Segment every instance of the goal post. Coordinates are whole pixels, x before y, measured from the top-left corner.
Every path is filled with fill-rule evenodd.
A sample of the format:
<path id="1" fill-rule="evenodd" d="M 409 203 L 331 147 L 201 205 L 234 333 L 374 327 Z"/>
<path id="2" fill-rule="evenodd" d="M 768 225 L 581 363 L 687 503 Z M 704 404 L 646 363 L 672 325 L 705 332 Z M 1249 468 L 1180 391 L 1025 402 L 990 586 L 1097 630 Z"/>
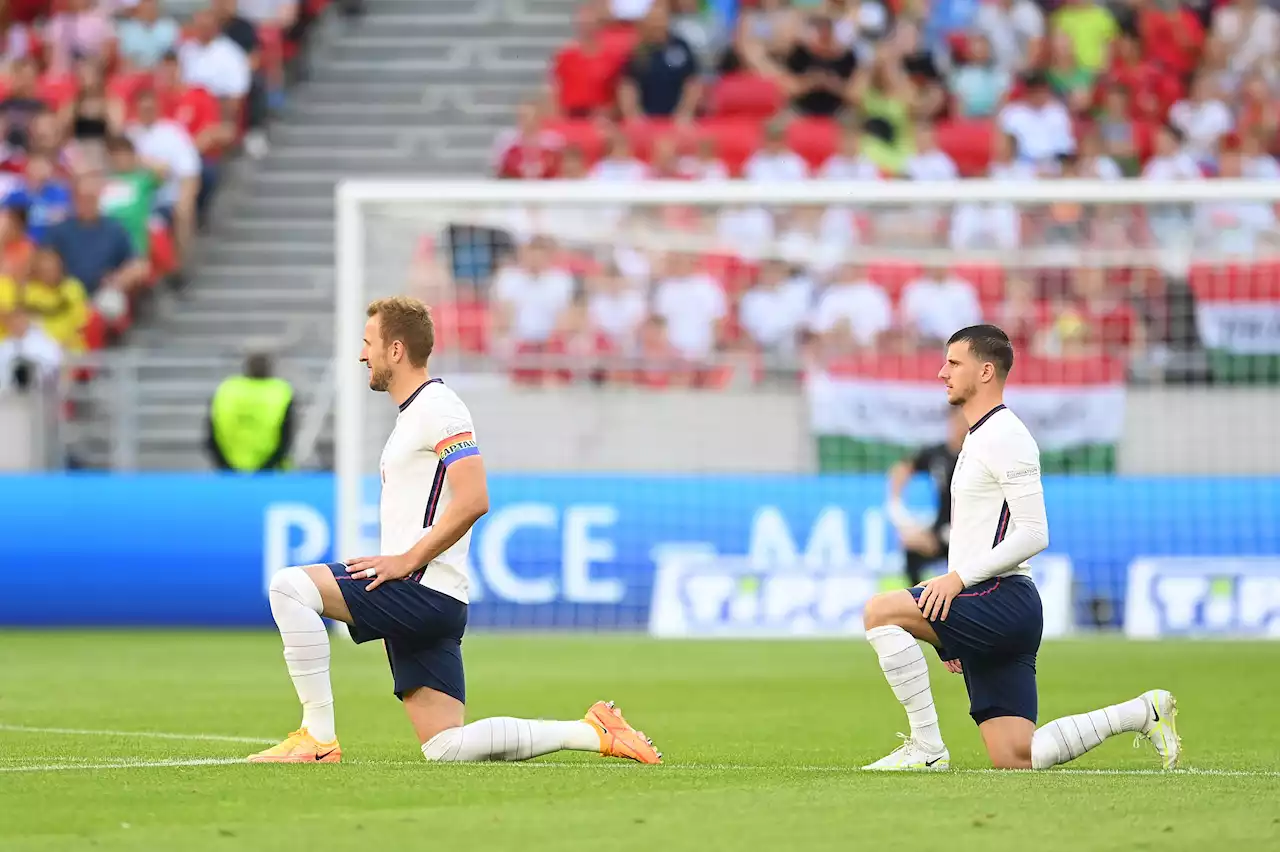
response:
<path id="1" fill-rule="evenodd" d="M 1013 286 L 1040 288 L 1033 300 L 1052 329 L 1047 349 L 1026 362 L 1040 385 L 1089 384 L 1093 395 L 1024 394 L 1022 407 L 1040 420 L 1042 445 L 1059 473 L 1280 473 L 1280 449 L 1265 447 L 1263 422 L 1240 421 L 1241 413 L 1276 400 L 1268 384 L 1280 373 L 1280 235 L 1274 222 L 1280 183 L 1255 180 L 966 180 L 950 182 L 644 182 L 349 179 L 336 188 L 335 356 L 335 549 L 341 558 L 376 547 L 376 458 L 394 413 L 368 389 L 358 362 L 367 301 L 409 291 L 433 305 L 436 298 L 492 299 L 492 279 L 507 258 L 534 237 L 544 237 L 568 258 L 577 291 L 603 267 L 635 282 L 649 273 L 643 300 L 651 311 L 658 274 L 646 272 L 663 257 L 683 257 L 729 291 L 728 312 L 736 312 L 763 265 L 774 261 L 814 278 L 814 300 L 841 274 L 861 276 L 889 292 L 896 328 L 914 278 L 935 269 L 940 283 L 954 273 L 977 294 L 982 319 L 1002 323 Z M 855 379 L 893 380 L 900 387 L 870 401 L 838 370 L 817 369 L 812 351 L 803 347 L 723 346 L 707 357 L 707 370 L 730 379 L 681 386 L 683 390 L 750 389 L 793 374 L 808 396 L 805 427 L 815 433 L 811 458 L 797 464 L 794 473 L 880 473 L 903 449 L 941 436 L 942 414 L 921 415 L 914 388 L 927 386 L 927 358 L 915 358 L 897 341 L 887 376 L 883 359 L 871 368 L 866 345 L 857 349 Z M 1174 334 L 1173 346 L 1147 346 L 1142 359 L 1073 355 L 1062 346 L 1099 353 L 1111 344 L 1060 323 L 1075 284 L 1041 285 L 1042 270 L 1104 270 L 1108 282 L 1159 278 L 1162 304 L 1151 309 L 1173 314 L 1178 331 L 1140 332 L 1146 337 Z M 1113 404 L 1125 385 L 1183 383 L 1196 387 L 1239 381 L 1243 396 L 1214 400 L 1234 413 L 1224 443 L 1253 443 L 1266 455 L 1254 469 L 1227 444 L 1192 457 L 1205 424 L 1146 442 L 1132 432 L 1145 427 Z M 488 341 L 492 348 L 439 347 L 448 373 L 530 391 L 527 375 L 565 376 L 553 384 L 592 387 L 615 382 L 583 379 L 572 352 L 525 351 Z M 772 221 L 767 234 L 739 217 L 763 210 Z M 623 381 L 608 390 L 617 397 L 654 391 Z M 700 468 L 695 457 L 686 473 L 734 469 L 729 459 Z M 618 255 L 625 248 L 646 271 L 635 276 Z M 1204 420 L 1206 412 L 1178 409 L 1168 416 Z M 1066 405 L 1074 415 L 1070 424 L 1055 422 Z M 594 460 L 586 473 L 616 472 Z M 1179 303 L 1169 302 L 1169 282 L 1177 282 Z M 785 225 L 808 236 L 789 242 Z M 753 332 L 736 320 L 739 341 Z M 740 472 L 754 471 L 752 459 L 742 458 Z"/>

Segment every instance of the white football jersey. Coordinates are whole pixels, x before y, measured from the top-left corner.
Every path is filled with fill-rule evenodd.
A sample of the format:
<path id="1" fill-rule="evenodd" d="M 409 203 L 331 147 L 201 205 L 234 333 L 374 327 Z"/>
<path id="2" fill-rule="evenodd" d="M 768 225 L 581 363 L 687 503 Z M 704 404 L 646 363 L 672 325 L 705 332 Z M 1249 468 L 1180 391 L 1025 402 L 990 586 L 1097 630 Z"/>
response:
<path id="1" fill-rule="evenodd" d="M 380 517 L 381 553 L 386 556 L 404 553 L 426 534 L 448 506 L 452 496 L 446 473 L 447 467 L 456 461 L 479 453 L 470 413 L 458 396 L 439 379 L 431 379 L 401 404 L 395 426 L 385 445 L 380 461 L 381 483 Z M 410 579 L 464 602 L 468 601 L 467 557 L 471 533 L 469 529 L 456 543 L 420 571 L 410 575 Z"/>
<path id="2" fill-rule="evenodd" d="M 1000 405 L 976 422 L 965 437 L 951 483 L 952 510 L 949 543 L 948 569 L 960 574 L 966 585 L 973 585 L 971 569 L 1016 528 L 1011 518 L 1008 501 L 1038 495 L 1043 507 L 1043 493 L 1038 445 L 1023 422 L 1010 410 Z M 1030 575 L 1030 566 L 1024 562 L 992 576 Z"/>

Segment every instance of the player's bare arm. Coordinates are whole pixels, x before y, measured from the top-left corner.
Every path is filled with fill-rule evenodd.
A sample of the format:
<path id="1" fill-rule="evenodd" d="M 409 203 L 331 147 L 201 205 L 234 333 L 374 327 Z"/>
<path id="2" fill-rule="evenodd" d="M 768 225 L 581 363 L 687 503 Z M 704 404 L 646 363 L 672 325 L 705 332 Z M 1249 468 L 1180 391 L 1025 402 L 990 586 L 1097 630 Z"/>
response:
<path id="1" fill-rule="evenodd" d="M 403 579 L 423 566 L 428 565 L 460 540 L 489 509 L 487 482 L 482 456 L 476 455 L 453 462 L 446 470 L 446 476 L 454 497 L 429 532 L 403 554 L 363 557 L 347 560 L 347 570 L 354 578 L 373 580 L 365 589 L 370 592 L 386 581 Z"/>

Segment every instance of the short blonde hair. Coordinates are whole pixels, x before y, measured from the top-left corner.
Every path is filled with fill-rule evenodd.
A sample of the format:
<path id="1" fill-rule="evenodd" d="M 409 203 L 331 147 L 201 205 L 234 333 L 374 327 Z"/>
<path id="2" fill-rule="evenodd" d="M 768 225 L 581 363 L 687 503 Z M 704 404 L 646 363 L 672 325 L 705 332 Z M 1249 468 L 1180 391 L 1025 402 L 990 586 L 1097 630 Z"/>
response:
<path id="1" fill-rule="evenodd" d="M 425 366 L 434 348 L 434 327 L 428 307 L 418 299 L 406 296 L 394 296 L 376 300 L 368 304 L 367 317 L 378 317 L 382 341 L 388 345 L 394 341 L 400 341 L 405 348 L 410 365 L 419 368 Z"/>

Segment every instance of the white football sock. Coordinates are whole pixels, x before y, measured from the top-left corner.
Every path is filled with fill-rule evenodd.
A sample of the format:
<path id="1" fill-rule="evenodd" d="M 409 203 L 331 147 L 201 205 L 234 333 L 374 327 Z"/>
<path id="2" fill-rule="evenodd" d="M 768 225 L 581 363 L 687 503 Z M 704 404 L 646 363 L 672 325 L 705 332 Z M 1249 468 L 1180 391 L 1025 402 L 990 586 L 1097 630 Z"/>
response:
<path id="1" fill-rule="evenodd" d="M 269 588 L 270 609 L 283 639 L 285 661 L 303 709 L 302 724 L 318 742 L 329 743 L 336 739 L 330 671 L 330 642 L 321 614 L 323 607 L 320 591 L 302 567 L 291 567 L 278 572 L 272 577 Z"/>
<path id="2" fill-rule="evenodd" d="M 1126 732 L 1140 732 L 1148 721 L 1148 704 L 1141 697 L 1098 710 L 1057 719 L 1035 731 L 1032 742 L 1032 765 L 1034 769 L 1044 769 L 1076 759 L 1108 738 Z"/>
<path id="3" fill-rule="evenodd" d="M 935 704 L 931 693 L 926 659 L 918 641 L 900 626 L 881 626 L 867 630 L 867 638 L 879 657 L 880 666 L 895 695 L 906 710 L 912 738 L 928 749 L 941 751 L 944 747 L 940 732 Z"/>
<path id="4" fill-rule="evenodd" d="M 421 746 L 426 760 L 440 762 L 519 761 L 562 750 L 601 752 L 601 739 L 595 728 L 585 721 L 547 721 L 495 717 L 477 721 L 462 727 L 446 729 Z"/>

